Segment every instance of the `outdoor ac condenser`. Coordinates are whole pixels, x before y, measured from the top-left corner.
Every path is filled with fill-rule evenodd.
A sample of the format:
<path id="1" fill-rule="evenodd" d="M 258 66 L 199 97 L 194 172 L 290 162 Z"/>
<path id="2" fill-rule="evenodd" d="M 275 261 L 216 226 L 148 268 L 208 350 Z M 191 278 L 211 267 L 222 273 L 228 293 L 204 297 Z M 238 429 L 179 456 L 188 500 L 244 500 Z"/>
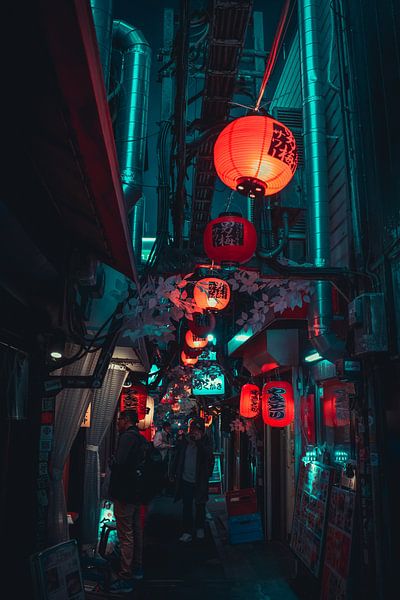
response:
<path id="1" fill-rule="evenodd" d="M 388 341 L 386 315 L 384 297 L 383 293 L 365 293 L 355 298 L 349 305 L 348 309 L 349 325 L 354 331 L 354 355 L 359 356 L 372 353 L 388 351 Z"/>

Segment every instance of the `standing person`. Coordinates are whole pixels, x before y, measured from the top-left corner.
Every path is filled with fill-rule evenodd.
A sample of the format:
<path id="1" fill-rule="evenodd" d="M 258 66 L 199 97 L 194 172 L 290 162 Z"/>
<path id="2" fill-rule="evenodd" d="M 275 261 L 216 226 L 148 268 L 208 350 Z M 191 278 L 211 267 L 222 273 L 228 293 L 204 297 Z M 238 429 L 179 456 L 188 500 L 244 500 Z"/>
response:
<path id="1" fill-rule="evenodd" d="M 160 430 L 156 432 L 153 441 L 153 446 L 160 451 L 162 458 L 162 477 L 163 481 L 162 490 L 166 492 L 168 488 L 169 479 L 168 478 L 168 474 L 170 454 L 170 449 L 174 448 L 172 441 L 171 427 L 171 423 L 167 421 L 163 421 L 162 425 Z"/>
<path id="2" fill-rule="evenodd" d="M 143 462 L 148 444 L 137 428 L 138 418 L 137 412 L 131 409 L 122 411 L 119 415 L 117 423 L 119 435 L 116 452 L 111 467 L 110 490 L 110 497 L 114 503 L 114 513 L 120 548 L 120 567 L 117 580 L 111 584 L 110 591 L 128 593 L 133 590 L 133 579 L 143 579 L 142 563 L 143 541 L 143 533 L 140 515 L 140 500 L 137 470 Z"/>
<path id="3" fill-rule="evenodd" d="M 171 466 L 171 474 L 175 479 L 176 488 L 175 501 L 182 499 L 183 507 L 182 515 L 183 527 L 183 533 L 179 540 L 186 543 L 192 541 L 194 532 L 193 525 L 196 530 L 196 539 L 205 539 L 205 508 L 208 496 L 209 479 L 213 471 L 215 460 L 211 441 L 209 437 L 205 435 L 205 424 L 203 419 L 197 418 L 191 422 L 188 435 L 184 436 L 177 444 L 173 462 Z M 193 502 L 195 506 L 195 515 L 193 520 Z"/>

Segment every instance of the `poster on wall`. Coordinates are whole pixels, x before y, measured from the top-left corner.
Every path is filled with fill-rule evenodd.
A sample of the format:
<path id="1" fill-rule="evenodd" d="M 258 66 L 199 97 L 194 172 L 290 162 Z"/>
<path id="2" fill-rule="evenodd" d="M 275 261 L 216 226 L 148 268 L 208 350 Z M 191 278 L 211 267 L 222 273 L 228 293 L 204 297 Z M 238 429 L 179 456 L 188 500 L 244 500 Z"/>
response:
<path id="1" fill-rule="evenodd" d="M 345 600 L 347 597 L 347 584 L 350 567 L 350 562 L 355 506 L 355 491 L 333 486 L 331 492 L 329 505 L 327 531 L 325 547 L 325 554 L 323 568 L 321 592 L 321 600 Z"/>
<path id="2" fill-rule="evenodd" d="M 82 578 L 77 544 L 76 540 L 70 540 L 51 547 L 30 557 L 31 570 L 36 593 L 36 597 L 46 600 L 63 600 L 67 599 L 76 600 L 85 600 L 85 595 Z"/>
<path id="3" fill-rule="evenodd" d="M 332 468 L 320 463 L 310 462 L 306 464 L 302 462 L 300 467 L 299 478 L 297 486 L 290 547 L 299 558 L 317 578 L 321 570 L 322 554 L 326 528 L 326 524 L 329 495 L 332 478 Z"/>

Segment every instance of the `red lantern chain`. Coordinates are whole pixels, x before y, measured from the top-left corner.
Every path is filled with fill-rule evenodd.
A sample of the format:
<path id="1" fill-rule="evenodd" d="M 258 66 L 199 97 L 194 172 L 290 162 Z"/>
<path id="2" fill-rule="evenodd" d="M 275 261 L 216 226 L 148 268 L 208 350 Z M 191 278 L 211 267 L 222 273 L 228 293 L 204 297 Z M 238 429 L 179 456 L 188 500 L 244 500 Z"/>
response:
<path id="1" fill-rule="evenodd" d="M 245 263 L 251 259 L 256 249 L 257 241 L 257 235 L 256 230 L 253 224 L 238 213 L 221 213 L 218 217 L 207 224 L 204 233 L 203 240 L 205 252 L 210 259 L 218 263 L 239 264 Z"/>

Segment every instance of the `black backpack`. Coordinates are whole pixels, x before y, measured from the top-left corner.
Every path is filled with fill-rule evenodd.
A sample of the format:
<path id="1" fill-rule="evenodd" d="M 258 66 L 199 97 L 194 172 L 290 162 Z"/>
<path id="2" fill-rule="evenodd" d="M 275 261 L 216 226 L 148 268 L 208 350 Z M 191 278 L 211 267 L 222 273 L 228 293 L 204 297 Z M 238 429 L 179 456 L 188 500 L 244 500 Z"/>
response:
<path id="1" fill-rule="evenodd" d="M 134 436 L 134 443 L 126 459 L 123 464 L 114 463 L 111 468 L 110 485 L 110 498 L 114 500 L 119 500 L 134 503 L 141 503 L 142 490 L 144 483 L 142 475 L 142 465 L 145 464 L 147 451 L 150 445 L 147 441 L 138 431 L 130 430 L 129 434 Z"/>

